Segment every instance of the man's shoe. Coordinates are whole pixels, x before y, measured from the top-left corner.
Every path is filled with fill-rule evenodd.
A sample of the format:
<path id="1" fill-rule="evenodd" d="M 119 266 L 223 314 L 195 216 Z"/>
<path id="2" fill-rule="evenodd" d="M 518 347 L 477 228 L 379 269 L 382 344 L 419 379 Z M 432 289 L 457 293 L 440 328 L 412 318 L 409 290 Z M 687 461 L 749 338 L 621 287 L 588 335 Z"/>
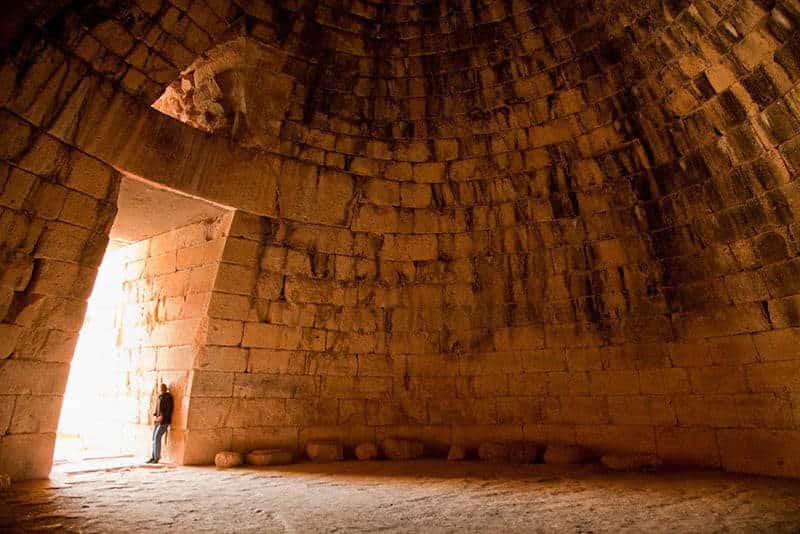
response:
<path id="1" fill-rule="evenodd" d="M 150 459 L 146 462 L 148 464 L 152 464 L 157 462 L 152 458 Z"/>

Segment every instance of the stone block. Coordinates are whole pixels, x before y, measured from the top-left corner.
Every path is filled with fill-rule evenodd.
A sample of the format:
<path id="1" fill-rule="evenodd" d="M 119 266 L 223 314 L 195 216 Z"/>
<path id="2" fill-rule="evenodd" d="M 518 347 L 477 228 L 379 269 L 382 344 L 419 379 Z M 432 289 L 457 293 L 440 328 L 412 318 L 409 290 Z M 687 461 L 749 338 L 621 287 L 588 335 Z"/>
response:
<path id="1" fill-rule="evenodd" d="M 767 362 L 747 366 L 747 381 L 752 392 L 767 392 L 800 391 L 800 361 L 796 360 L 789 361 Z"/>
<path id="2" fill-rule="evenodd" d="M 387 179 L 402 181 L 407 181 L 412 179 L 412 165 L 407 162 L 394 162 L 387 165 L 385 175 Z"/>
<path id="3" fill-rule="evenodd" d="M 315 377 L 304 375 L 287 375 L 273 374 L 237 373 L 233 386 L 233 395 L 237 397 L 261 397 L 284 398 L 303 398 L 316 397 L 318 393 Z"/>
<path id="4" fill-rule="evenodd" d="M 716 366 L 712 367 L 698 367 L 690 369 L 689 374 L 692 393 L 701 394 L 743 393 L 748 390 L 746 378 L 745 368 L 741 367 L 724 366 Z"/>
<path id="5" fill-rule="evenodd" d="M 630 396 L 613 396 L 608 398 L 609 419 L 612 424 L 649 425 L 660 425 L 664 426 L 675 425 L 676 421 L 675 411 L 670 397 L 662 395 L 654 396 L 644 396 L 632 395 Z"/>
<path id="6" fill-rule="evenodd" d="M 214 461 L 216 467 L 224 469 L 241 466 L 243 463 L 243 457 L 241 453 L 233 451 L 222 451 L 215 454 Z"/>
<path id="7" fill-rule="evenodd" d="M 756 347 L 762 359 L 767 361 L 788 360 L 798 359 L 797 354 L 797 346 L 800 341 L 800 328 L 785 328 L 787 329 L 774 330 L 757 334 L 753 336 Z"/>
<path id="8" fill-rule="evenodd" d="M 99 210 L 98 201 L 92 197 L 75 191 L 69 191 L 66 196 L 59 219 L 70 224 L 90 229 L 93 228 L 97 220 Z"/>
<path id="9" fill-rule="evenodd" d="M 435 150 L 436 158 L 441 161 L 446 160 L 457 160 L 459 155 L 459 144 L 457 139 L 441 139 L 435 141 Z"/>
<path id="10" fill-rule="evenodd" d="M 342 399 L 338 401 L 338 416 L 337 421 L 341 424 L 364 424 L 366 420 L 366 401 L 362 399 Z M 374 424 L 371 420 L 369 424 Z"/>
<path id="11" fill-rule="evenodd" d="M 53 396 L 35 396 L 21 395 L 17 397 L 8 432 L 12 434 L 43 434 L 56 432 L 62 399 L 61 395 Z"/>
<path id="12" fill-rule="evenodd" d="M 399 183 L 385 180 L 374 179 L 369 181 L 364 185 L 366 200 L 377 206 L 396 206 L 400 204 L 400 188 Z"/>
<path id="13" fill-rule="evenodd" d="M 291 451 L 280 449 L 258 449 L 252 451 L 246 455 L 246 461 L 248 465 L 259 466 L 284 465 L 293 463 L 293 455 Z"/>
<path id="14" fill-rule="evenodd" d="M 344 459 L 344 452 L 343 447 L 340 443 L 330 442 L 309 442 L 306 446 L 306 454 L 312 462 L 319 463 L 323 463 L 340 461 Z"/>
<path id="15" fill-rule="evenodd" d="M 640 392 L 638 371 L 633 370 L 622 370 L 610 371 L 590 371 L 590 390 L 593 395 L 635 395 Z"/>
<path id="16" fill-rule="evenodd" d="M 18 210 L 22 208 L 30 194 L 34 191 L 39 181 L 37 176 L 18 169 L 11 169 L 5 181 L 4 187 L 0 196 L 0 205 L 11 209 Z M 8 166 L 3 173 L 7 172 Z"/>
<path id="17" fill-rule="evenodd" d="M 716 434 L 713 429 L 701 428 L 660 427 L 656 429 L 657 455 L 667 463 L 675 465 L 688 465 L 715 468 L 720 468 L 720 454 Z"/>
<path id="18" fill-rule="evenodd" d="M 55 434 L 7 434 L 0 437 L 0 472 L 8 474 L 12 481 L 47 478 L 51 468 L 55 439 Z"/>
<path id="19" fill-rule="evenodd" d="M 8 433 L 17 397 L 13 395 L 4 395 L 0 397 L 0 435 L 4 435 Z"/>
<path id="20" fill-rule="evenodd" d="M 12 354 L 23 331 L 22 327 L 17 325 L 1 323 L 0 326 L 0 360 L 7 358 Z"/>
<path id="21" fill-rule="evenodd" d="M 365 461 L 377 459 L 379 452 L 378 446 L 372 442 L 365 442 L 358 444 L 355 448 L 355 455 L 358 460 Z"/>
<path id="22" fill-rule="evenodd" d="M 249 266 L 255 266 L 258 262 L 258 257 L 260 250 L 260 242 L 247 239 L 241 239 L 233 237 L 224 238 L 224 249 L 222 253 L 221 261 L 234 264 Z"/>
<path id="23" fill-rule="evenodd" d="M 466 448 L 460 445 L 452 445 L 449 450 L 447 456 L 447 461 L 461 461 L 467 459 L 467 452 Z"/>
<path id="24" fill-rule="evenodd" d="M 117 176 L 114 170 L 104 163 L 83 153 L 76 150 L 70 154 L 70 171 L 64 184 L 71 189 L 77 190 L 92 196 L 98 199 L 104 199 L 108 193 L 112 180 Z"/>
<path id="25" fill-rule="evenodd" d="M 302 453 L 298 447 L 298 426 L 269 426 L 265 424 L 264 426 L 253 427 L 249 428 L 237 428 L 232 430 L 231 447 L 240 450 L 271 449 L 278 448 L 295 452 L 295 454 Z"/>
<path id="26" fill-rule="evenodd" d="M 229 346 L 237 346 L 242 342 L 243 322 L 234 320 L 227 320 L 211 318 L 205 318 L 201 327 L 205 330 L 205 343 L 210 345 Z"/>
<path id="27" fill-rule="evenodd" d="M 688 373 L 686 369 L 678 368 L 656 368 L 654 369 L 644 369 L 639 371 L 639 376 L 641 392 L 646 395 L 666 395 L 684 393 L 688 393 L 690 388 Z"/>
<path id="28" fill-rule="evenodd" d="M 381 446 L 384 456 L 391 460 L 411 460 L 419 458 L 423 456 L 425 448 L 423 443 L 417 441 L 394 439 L 385 439 L 381 442 Z"/>
<path id="29" fill-rule="evenodd" d="M 0 365 L 0 382 L 3 386 L 5 394 L 30 395 L 62 395 L 66 385 L 69 369 L 69 365 L 61 363 L 48 363 L 28 360 L 6 359 Z"/>
<path id="30" fill-rule="evenodd" d="M 288 351 L 265 349 L 249 349 L 249 358 L 247 358 L 247 369 L 248 373 L 259 374 L 301 374 L 305 371 L 306 365 L 306 353 L 297 351 Z"/>
<path id="31" fill-rule="evenodd" d="M 232 449 L 231 430 L 224 428 L 188 429 L 179 428 L 172 425 L 169 451 L 170 455 L 175 462 L 181 465 L 213 465 L 216 453 L 221 450 L 228 450 Z M 147 427 L 144 427 L 143 437 L 147 435 Z"/>
<path id="32" fill-rule="evenodd" d="M 584 448 L 577 446 L 551 444 L 546 447 L 543 459 L 546 464 L 558 465 L 581 464 L 590 460 L 591 454 Z"/>
<path id="33" fill-rule="evenodd" d="M 223 263 L 218 266 L 207 266 L 208 273 L 201 277 L 199 272 L 195 277 L 195 270 L 192 270 L 192 279 L 197 278 L 197 282 L 192 281 L 192 286 L 202 288 L 207 291 L 213 286 L 214 291 L 245 295 L 251 295 L 256 284 L 258 271 L 249 266 L 238 265 Z"/>
<path id="34" fill-rule="evenodd" d="M 757 429 L 726 429 L 717 431 L 722 465 L 724 470 L 785 477 L 800 477 L 800 461 L 798 431 Z"/>
<path id="35" fill-rule="evenodd" d="M 400 202 L 402 207 L 409 208 L 425 208 L 429 207 L 432 201 L 432 191 L 431 186 L 427 184 L 403 183 L 400 189 Z"/>
<path id="36" fill-rule="evenodd" d="M 286 414 L 289 425 L 335 425 L 339 419 L 337 409 L 337 405 L 340 401 L 333 399 L 299 398 L 295 399 L 286 399 Z M 350 419 L 349 423 L 359 424 L 364 422 Z"/>
<path id="37" fill-rule="evenodd" d="M 156 323 L 149 336 L 144 335 L 143 344 L 146 346 L 152 346 L 159 347 L 179 345 L 189 345 L 196 342 L 198 334 L 201 330 L 204 319 L 198 318 L 183 320 L 177 320 L 161 323 Z"/>
<path id="38" fill-rule="evenodd" d="M 212 371 L 244 372 L 246 370 L 248 361 L 248 350 L 238 347 L 217 346 L 207 345 L 199 350 L 196 360 L 196 366 L 200 369 Z"/>
<path id="39" fill-rule="evenodd" d="M 248 322 L 244 324 L 244 329 L 242 343 L 242 347 L 264 348 L 289 350 L 298 349 L 300 345 L 301 335 L 301 330 L 294 328 L 290 328 L 280 325 L 262 323 Z"/>
<path id="40" fill-rule="evenodd" d="M 247 428 L 256 427 L 264 425 L 277 426 L 287 425 L 289 422 L 286 407 L 285 399 L 277 398 L 235 398 L 233 406 L 226 419 L 226 426 L 232 428 Z M 264 395 L 271 395 L 269 391 L 265 391 Z"/>
<path id="41" fill-rule="evenodd" d="M 195 396 L 190 399 L 188 413 L 186 418 L 185 427 L 191 430 L 204 430 L 221 428 L 226 426 L 233 404 L 233 399 L 213 397 L 201 397 Z"/>
<path id="42" fill-rule="evenodd" d="M 200 266 L 213 264 L 220 260 L 221 250 L 225 243 L 225 239 L 219 239 L 208 241 L 198 245 L 179 248 L 176 254 L 176 268 L 180 270 L 185 270 Z"/>
<path id="43" fill-rule="evenodd" d="M 389 377 L 361 377 L 339 376 L 325 376 L 321 383 L 321 389 L 320 394 L 325 397 L 351 398 L 366 399 L 381 399 L 390 396 L 392 389 L 392 379 Z"/>
<path id="44" fill-rule="evenodd" d="M 438 255 L 438 247 L 436 237 L 427 235 L 393 235 L 389 234 L 384 236 L 384 240 L 381 255 L 382 259 L 390 261 L 419 261 L 436 259 Z"/>
<path id="45" fill-rule="evenodd" d="M 654 454 L 656 449 L 654 427 L 645 425 L 577 425 L 576 430 L 576 444 L 601 453 L 632 452 L 650 454 Z"/>
<path id="46" fill-rule="evenodd" d="M 192 381 L 191 392 L 193 396 L 204 397 L 232 397 L 234 386 L 234 373 L 220 372 L 211 371 L 197 370 L 192 373 Z"/>

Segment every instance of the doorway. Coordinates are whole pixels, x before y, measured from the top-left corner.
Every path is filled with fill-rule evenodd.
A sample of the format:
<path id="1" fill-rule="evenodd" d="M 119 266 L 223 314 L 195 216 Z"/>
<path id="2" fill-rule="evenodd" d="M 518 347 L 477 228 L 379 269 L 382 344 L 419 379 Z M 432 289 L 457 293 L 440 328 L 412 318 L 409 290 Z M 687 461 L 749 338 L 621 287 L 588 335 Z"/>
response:
<path id="1" fill-rule="evenodd" d="M 198 314 L 208 289 L 192 282 L 192 275 L 200 268 L 191 260 L 219 240 L 214 239 L 224 226 L 228 210 L 204 201 L 154 187 L 144 182 L 126 178 L 121 183 L 117 214 L 110 235 L 110 241 L 98 271 L 72 361 L 58 426 L 54 457 L 54 465 L 100 459 L 145 458 L 149 453 L 152 412 L 160 383 L 167 383 L 176 397 L 176 412 L 180 411 L 179 400 L 188 384 Z"/>

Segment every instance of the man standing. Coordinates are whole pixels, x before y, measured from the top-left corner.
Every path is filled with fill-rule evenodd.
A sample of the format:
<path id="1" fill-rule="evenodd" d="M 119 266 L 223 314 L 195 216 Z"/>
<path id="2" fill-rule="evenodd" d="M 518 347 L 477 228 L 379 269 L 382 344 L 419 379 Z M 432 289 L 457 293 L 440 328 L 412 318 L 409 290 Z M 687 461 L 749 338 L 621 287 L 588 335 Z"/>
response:
<path id="1" fill-rule="evenodd" d="M 152 454 L 151 459 L 146 463 L 154 464 L 159 462 L 161 454 L 161 440 L 171 422 L 173 407 L 173 396 L 168 392 L 166 383 L 161 383 L 160 388 L 160 394 L 158 400 L 156 412 L 154 413 L 155 419 L 155 425 L 153 431 L 153 435 Z"/>

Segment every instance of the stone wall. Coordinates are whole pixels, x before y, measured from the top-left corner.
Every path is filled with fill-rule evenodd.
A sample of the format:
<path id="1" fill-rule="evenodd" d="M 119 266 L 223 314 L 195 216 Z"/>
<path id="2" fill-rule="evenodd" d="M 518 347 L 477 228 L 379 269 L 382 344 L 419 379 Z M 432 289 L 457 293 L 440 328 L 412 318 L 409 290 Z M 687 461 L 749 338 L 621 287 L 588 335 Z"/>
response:
<path id="1" fill-rule="evenodd" d="M 791 2 L 740 2 L 697 2 L 680 11 L 676 7 L 653 13 L 624 47 L 635 51 L 624 72 L 636 112 L 638 142 L 647 156 L 647 166 L 635 168 L 630 178 L 640 207 L 642 226 L 653 241 L 653 256 L 662 271 L 661 286 L 672 326 L 669 354 L 672 370 L 654 370 L 658 393 L 671 395 L 678 425 L 692 431 L 691 448 L 718 458 L 725 469 L 798 475 L 797 452 L 800 362 L 795 347 L 800 337 L 798 249 L 797 126 L 798 109 L 796 105 L 798 4 Z"/>
<path id="2" fill-rule="evenodd" d="M 570 442 L 602 450 L 651 451 L 669 461 L 780 475 L 798 476 L 798 311 L 796 155 L 797 6 L 792 1 L 615 1 L 446 3 L 290 2 L 135 2 L 107 12 L 70 11 L 60 33 L 45 23 L 53 13 L 26 14 L 38 30 L 14 37 L 16 60 L 4 64 L 3 83 L 12 88 L 3 106 L 64 140 L 138 175 L 255 214 L 227 243 L 209 310 L 208 342 L 192 380 L 188 430 L 198 435 L 185 461 L 205 461 L 213 448 L 296 443 L 322 435 L 352 441 L 389 435 L 416 436 L 436 446 L 490 439 Z M 174 115 L 215 134 L 212 138 L 137 108 L 136 99 L 149 103 L 169 81 Z M 42 75 L 56 76 L 60 57 L 69 58 L 63 93 L 43 92 Z M 173 57 L 165 69 L 144 68 L 141 58 Z M 217 62 L 220 50 L 244 50 L 237 60 Z M 125 117 L 135 117 L 135 136 L 124 133 Z M 82 42 L 99 46 L 89 60 Z M 237 43 L 209 51 L 215 40 Z M 148 80 L 131 86 L 138 72 Z"/>
<path id="3" fill-rule="evenodd" d="M 207 319 L 207 312 L 230 222 L 230 215 L 223 215 L 217 218 L 187 225 L 130 245 L 113 253 L 125 272 L 121 303 L 122 317 L 119 327 L 119 344 L 117 348 L 123 361 L 128 362 L 123 377 L 126 387 L 123 405 L 132 405 L 135 409 L 126 426 L 127 436 L 136 447 L 136 453 L 143 457 L 150 453 L 150 438 L 159 383 L 167 383 L 175 401 L 175 410 L 165 452 L 165 458 L 182 463 L 186 448 L 186 434 L 191 395 L 192 371 L 210 325 Z"/>
<path id="4" fill-rule="evenodd" d="M 260 324 L 245 324 L 242 346 L 271 361 L 266 368 L 290 385 L 274 399 L 274 378 L 240 376 L 245 383 L 232 394 L 266 399 L 248 403 L 275 423 L 263 439 L 296 420 L 295 404 L 305 409 L 297 427 L 299 443 L 316 434 L 355 440 L 390 434 L 414 435 L 439 444 L 497 439 L 577 442 L 599 449 L 655 452 L 669 461 L 777 473 L 794 472 L 797 402 L 792 378 L 797 371 L 791 348 L 793 303 L 790 272 L 765 272 L 763 250 L 739 237 L 760 233 L 775 247 L 774 262 L 790 270 L 794 238 L 790 200 L 772 187 L 792 180 L 782 155 L 755 147 L 739 124 L 764 122 L 743 84 L 760 94 L 765 82 L 755 83 L 758 68 L 792 87 L 777 61 L 730 64 L 749 42 L 763 58 L 778 57 L 795 12 L 785 5 L 769 9 L 745 2 L 672 9 L 653 2 L 638 4 L 610 21 L 566 6 L 560 11 L 539 5 L 473 20 L 473 42 L 446 31 L 441 12 L 414 6 L 346 14 L 335 9 L 297 10 L 283 32 L 269 12 L 244 11 L 257 20 L 239 66 L 249 115 L 273 123 L 252 123 L 240 142 L 305 162 L 282 162 L 276 185 L 275 215 L 260 269 L 271 285 L 278 311 L 260 311 Z M 285 112 L 260 105 L 248 79 L 254 70 L 274 81 L 270 103 L 286 102 Z M 743 77 L 738 93 L 702 83 L 707 75 L 732 83 Z M 412 31 L 437 18 L 446 39 Z M 515 47 L 501 52 L 486 36 L 501 36 Z M 323 54 L 303 40 L 310 27 Z M 754 443 L 768 447 L 769 453 L 752 458 Z M 382 16 L 382 39 L 370 34 Z M 720 32 L 738 34 L 719 43 Z"/>
<path id="5" fill-rule="evenodd" d="M 167 461 L 184 462 L 193 370 L 208 366 L 202 346 L 211 331 L 213 341 L 214 325 L 208 322 L 209 306 L 232 216 L 224 214 L 217 217 L 190 224 L 126 245 L 115 241 L 103 258 L 76 350 L 71 373 L 85 373 L 69 386 L 67 395 L 73 394 L 74 404 L 65 405 L 59 432 L 74 435 L 91 453 L 130 454 L 145 458 L 150 454 L 153 417 L 161 383 L 167 383 L 176 401 L 173 423 L 167 437 L 163 455 Z M 149 221 L 141 220 L 129 223 L 145 228 Z M 120 215 L 130 217 L 132 213 L 121 210 Z M 130 202 L 122 194 L 119 203 Z M 205 412 L 201 405 L 195 414 Z"/>
<path id="6" fill-rule="evenodd" d="M 5 112 L 0 112 L 2 136 L 0 140 L 0 470 L 15 479 L 45 477 L 49 472 L 58 418 L 71 359 L 96 271 L 106 247 L 107 235 L 115 213 L 119 174 L 109 166 L 78 150 L 69 147 Z"/>

